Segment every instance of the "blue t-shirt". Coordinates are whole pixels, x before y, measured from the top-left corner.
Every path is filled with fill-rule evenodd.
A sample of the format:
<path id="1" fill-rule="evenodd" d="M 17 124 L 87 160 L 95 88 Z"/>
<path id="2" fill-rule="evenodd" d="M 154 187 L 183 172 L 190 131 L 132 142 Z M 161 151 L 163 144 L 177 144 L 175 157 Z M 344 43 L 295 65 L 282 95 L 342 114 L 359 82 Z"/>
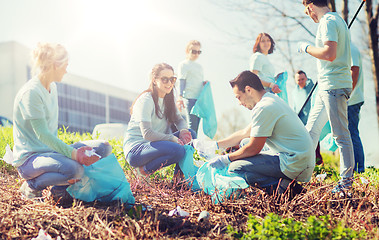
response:
<path id="1" fill-rule="evenodd" d="M 178 69 L 178 79 L 185 79 L 186 81 L 185 89 L 184 90 L 183 97 L 189 99 L 197 99 L 202 91 L 204 79 L 202 66 L 198 63 L 197 62 L 186 59 L 179 64 Z"/>
<path id="2" fill-rule="evenodd" d="M 261 100 L 256 105 L 252 110 L 252 123 L 250 137 L 267 137 L 266 143 L 270 149 L 270 151 L 279 155 L 281 171 L 287 176 L 292 179 L 296 179 L 303 182 L 308 182 L 311 178 L 315 164 L 315 153 L 310 135 L 303 124 L 293 110 L 289 107 L 287 103 L 274 94 L 269 93 L 265 93 Z"/>
<path id="3" fill-rule="evenodd" d="M 317 59 L 319 90 L 328 90 L 346 88 L 352 88 L 352 81 L 350 69 L 351 65 L 350 35 L 348 28 L 344 20 L 335 12 L 327 12 L 320 20 L 316 37 L 316 47 L 320 48 L 324 47 L 324 43 L 327 41 L 337 42 L 337 47 L 336 58 L 333 62 Z"/>
<path id="4" fill-rule="evenodd" d="M 311 79 L 308 79 L 304 88 L 300 88 L 297 84 L 295 87 L 292 92 L 292 107 L 295 112 L 300 118 L 304 125 L 306 124 L 311 108 L 311 99 L 309 100 L 303 109 L 301 113 L 300 112 L 301 109 L 314 85 Z"/>
<path id="5" fill-rule="evenodd" d="M 269 60 L 267 56 L 259 52 L 255 52 L 250 58 L 250 69 L 251 71 L 255 70 L 258 71 L 258 77 L 262 80 L 267 82 L 274 83 L 275 81 L 275 72 L 274 67 Z M 265 88 L 266 90 L 270 90 L 270 88 Z"/>
<path id="6" fill-rule="evenodd" d="M 14 164 L 17 167 L 23 164 L 26 159 L 34 153 L 50 152 L 53 150 L 39 140 L 31 125 L 30 120 L 35 119 L 45 119 L 47 123 L 49 131 L 55 136 L 57 136 L 58 122 L 58 96 L 55 82 L 50 84 L 50 92 L 43 86 L 38 78 L 34 77 L 25 84 L 18 92 L 15 98 L 13 112 L 13 126 L 14 146 L 13 150 Z"/>
<path id="7" fill-rule="evenodd" d="M 362 62 L 360 53 L 358 49 L 355 45 L 351 44 L 352 66 L 356 66 L 359 67 L 359 73 L 358 80 L 354 89 L 351 94 L 349 101 L 348 99 L 348 104 L 349 106 L 364 102 L 364 84 L 363 73 Z"/>

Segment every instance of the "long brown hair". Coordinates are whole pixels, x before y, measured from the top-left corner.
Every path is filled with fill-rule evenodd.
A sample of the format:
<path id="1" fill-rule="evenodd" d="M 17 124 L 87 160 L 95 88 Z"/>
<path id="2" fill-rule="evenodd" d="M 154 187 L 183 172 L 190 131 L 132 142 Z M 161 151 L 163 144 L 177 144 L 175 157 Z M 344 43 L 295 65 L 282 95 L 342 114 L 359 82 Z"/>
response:
<path id="1" fill-rule="evenodd" d="M 131 114 L 132 114 L 133 108 L 135 103 L 139 97 L 143 94 L 147 92 L 150 92 L 152 96 L 154 102 L 155 108 L 155 113 L 158 117 L 162 119 L 164 116 L 170 124 L 171 124 L 177 121 L 176 108 L 174 97 L 174 93 L 173 93 L 175 86 L 174 87 L 171 91 L 171 92 L 165 95 L 163 101 L 164 107 L 164 111 L 162 115 L 162 111 L 159 106 L 158 101 L 158 93 L 156 85 L 153 81 L 158 78 L 159 75 L 162 70 L 167 69 L 174 71 L 172 67 L 166 63 L 159 63 L 161 64 L 156 64 L 153 68 L 150 75 L 150 83 L 149 88 L 142 92 L 134 101 L 130 109 Z"/>
<path id="2" fill-rule="evenodd" d="M 271 42 L 271 46 L 268 52 L 268 54 L 274 53 L 273 52 L 275 48 L 275 43 L 271 36 L 267 33 L 261 33 L 257 36 L 256 41 L 253 48 L 253 53 L 260 52 L 261 52 L 261 50 L 259 44 L 260 43 L 263 36 L 267 36 L 270 40 Z"/>

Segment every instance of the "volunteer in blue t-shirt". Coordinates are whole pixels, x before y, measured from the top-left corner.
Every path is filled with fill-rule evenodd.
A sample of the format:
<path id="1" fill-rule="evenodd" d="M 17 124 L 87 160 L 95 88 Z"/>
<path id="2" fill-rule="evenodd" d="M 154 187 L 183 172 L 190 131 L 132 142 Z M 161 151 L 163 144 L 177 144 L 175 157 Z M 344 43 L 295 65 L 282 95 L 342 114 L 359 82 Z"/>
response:
<path id="1" fill-rule="evenodd" d="M 352 58 L 351 71 L 353 83 L 353 90 L 351 94 L 350 98 L 348 102 L 348 112 L 349 130 L 352 140 L 354 151 L 354 156 L 355 162 L 354 167 L 354 171 L 360 173 L 365 171 L 365 165 L 364 163 L 365 159 L 364 154 L 363 147 L 359 133 L 358 127 L 360 116 L 360 111 L 361 107 L 364 103 L 364 84 L 363 73 L 362 62 L 359 50 L 355 45 L 351 44 L 351 54 Z"/>
<path id="2" fill-rule="evenodd" d="M 65 74 L 68 63 L 68 54 L 65 48 L 61 44 L 45 43 L 39 43 L 32 53 L 33 66 L 32 79 L 25 83 L 18 92 L 14 100 L 13 117 L 13 133 L 14 141 L 13 154 L 14 160 L 13 165 L 16 166 L 20 176 L 26 180 L 21 186 L 20 190 L 24 197 L 31 198 L 42 197 L 42 190 L 49 186 L 53 186 L 51 192 L 54 200 L 60 200 L 61 203 L 71 200 L 70 195 L 67 193 L 66 188 L 80 179 L 84 170 L 83 165 L 89 165 L 99 160 L 99 157 L 105 157 L 111 154 L 112 148 L 108 142 L 99 140 L 79 142 L 72 145 L 68 145 L 59 139 L 57 135 L 58 125 L 58 99 L 56 82 L 60 82 Z M 97 151 L 95 155 L 90 154 L 92 150 Z"/>
<path id="3" fill-rule="evenodd" d="M 236 132 L 226 138 L 209 145 L 215 148 L 226 148 L 239 145 L 243 139 L 249 138 L 249 142 L 236 151 L 226 155 L 221 155 L 214 158 L 209 161 L 211 166 L 218 168 L 222 168 L 228 165 L 230 173 L 237 174 L 244 178 L 248 184 L 253 186 L 257 185 L 271 193 L 277 189 L 281 194 L 289 188 L 299 190 L 297 181 L 304 182 L 310 181 L 315 164 L 315 152 L 312 146 L 312 140 L 309 135 L 302 122 L 286 102 L 274 94 L 266 92 L 263 87 L 260 78 L 250 71 L 244 71 L 237 76 L 234 80 L 230 81 L 234 93 L 240 104 L 252 111 L 252 119 L 250 124 L 246 128 Z M 261 151 L 266 143 L 269 151 Z"/>
<path id="4" fill-rule="evenodd" d="M 338 193 L 343 196 L 350 195 L 349 191 L 353 182 L 354 158 L 353 147 L 352 142 L 348 128 L 347 103 L 352 89 L 352 79 L 350 71 L 351 65 L 350 34 L 347 26 L 344 20 L 335 12 L 330 12 L 328 5 L 327 0 L 302 0 L 305 7 L 305 12 L 314 22 L 319 24 L 316 36 L 315 46 L 305 43 L 299 43 L 298 51 L 302 53 L 307 53 L 317 59 L 318 77 L 318 93 L 315 102 L 314 108 L 312 109 L 306 126 L 313 140 L 314 148 L 316 148 L 320 135 L 322 129 L 329 119 L 333 136 L 340 151 L 340 173 L 341 179 L 332 191 L 334 193 Z"/>
<path id="5" fill-rule="evenodd" d="M 174 95 L 174 89 L 176 78 L 172 67 L 164 62 L 153 67 L 150 77 L 150 84 L 149 88 L 140 94 L 134 102 L 131 109 L 131 116 L 124 142 L 124 151 L 126 158 L 130 165 L 136 168 L 139 175 L 146 176 L 163 167 L 178 163 L 185 156 L 185 150 L 183 145 L 189 143 L 191 139 L 196 138 L 195 132 L 188 128 L 186 121 L 182 118 L 175 104 Z M 173 124 L 179 131 L 171 134 L 171 128 Z M 175 172 L 176 177 L 180 177 L 180 170 L 177 165 Z"/>
<path id="6" fill-rule="evenodd" d="M 179 90 L 179 96 L 177 101 L 177 105 L 180 111 L 182 111 L 183 107 L 186 112 L 186 117 L 189 124 L 190 129 L 194 130 L 197 135 L 198 129 L 200 118 L 190 113 L 196 102 L 199 97 L 204 85 L 205 85 L 203 69 L 201 65 L 196 61 L 199 57 L 201 53 L 201 45 L 199 41 L 195 40 L 191 40 L 186 47 L 186 59 L 179 64 L 178 68 Z"/>
<path id="7" fill-rule="evenodd" d="M 275 72 L 274 67 L 269 60 L 268 57 L 269 54 L 272 54 L 275 48 L 275 42 L 269 34 L 265 33 L 260 33 L 257 37 L 253 49 L 253 54 L 250 58 L 250 70 L 254 73 L 259 76 L 263 85 L 267 91 L 272 91 L 273 93 L 277 93 L 281 92 L 278 85 L 275 82 Z"/>

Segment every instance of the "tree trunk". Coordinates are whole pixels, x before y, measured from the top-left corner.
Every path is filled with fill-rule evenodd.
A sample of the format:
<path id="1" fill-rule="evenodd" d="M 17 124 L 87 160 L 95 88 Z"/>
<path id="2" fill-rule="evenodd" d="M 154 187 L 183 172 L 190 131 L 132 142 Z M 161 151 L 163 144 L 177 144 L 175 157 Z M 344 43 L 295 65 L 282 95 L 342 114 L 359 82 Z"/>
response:
<path id="1" fill-rule="evenodd" d="M 332 12 L 336 12 L 336 9 L 335 0 L 328 0 L 328 6 Z"/>
<path id="2" fill-rule="evenodd" d="M 348 16 L 349 12 L 348 5 L 348 0 L 342 0 L 342 16 L 346 23 L 346 24 L 350 24 L 348 22 Z"/>
<path id="3" fill-rule="evenodd" d="M 374 16 L 373 1 L 371 0 L 366 0 L 366 14 L 369 33 L 369 45 L 370 51 L 369 49 L 372 64 L 373 78 L 375 85 L 376 100 L 377 110 L 377 114 L 379 114 L 379 92 L 378 87 L 379 75 L 379 71 L 378 40 L 378 33 L 377 31 L 378 27 L 378 23 L 379 5 L 376 6 L 376 12 Z"/>

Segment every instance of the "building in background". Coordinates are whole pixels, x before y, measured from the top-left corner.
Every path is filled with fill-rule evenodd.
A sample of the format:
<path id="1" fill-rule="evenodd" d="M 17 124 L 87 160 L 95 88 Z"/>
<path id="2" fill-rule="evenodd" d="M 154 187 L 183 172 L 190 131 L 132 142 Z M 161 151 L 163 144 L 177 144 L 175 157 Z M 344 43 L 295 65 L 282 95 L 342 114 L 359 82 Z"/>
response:
<path id="1" fill-rule="evenodd" d="M 68 73 L 66 74 L 61 83 L 57 83 L 59 108 L 59 127 L 65 126 L 68 131 L 91 132 L 96 124 L 105 123 L 128 123 L 130 118 L 130 108 L 132 103 L 137 96 L 137 93 L 126 90 Z M 30 69 L 31 71 L 30 60 L 30 49 L 16 42 L 8 42 L 4 43 L 0 43 L 0 115 L 12 120 L 13 110 L 13 101 L 18 91 L 24 83 L 31 78 Z"/>

